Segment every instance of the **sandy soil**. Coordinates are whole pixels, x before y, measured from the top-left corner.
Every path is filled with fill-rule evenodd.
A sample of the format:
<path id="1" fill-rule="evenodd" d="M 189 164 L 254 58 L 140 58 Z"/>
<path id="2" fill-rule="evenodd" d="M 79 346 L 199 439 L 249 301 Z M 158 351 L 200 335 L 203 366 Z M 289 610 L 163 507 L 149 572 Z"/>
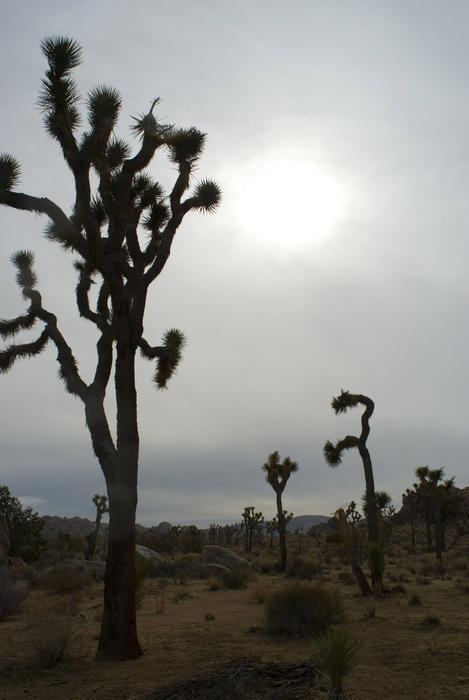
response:
<path id="1" fill-rule="evenodd" d="M 230 660 L 246 657 L 278 662 L 301 661 L 315 658 L 314 641 L 269 637 L 263 633 L 264 605 L 254 601 L 253 592 L 261 585 L 268 589 L 282 583 L 276 576 L 261 575 L 244 590 L 209 590 L 206 581 L 195 580 L 184 585 L 168 582 L 164 589 L 157 580 L 151 581 L 138 614 L 139 633 L 145 655 L 136 661 L 121 663 L 97 663 L 93 659 L 99 628 L 102 593 L 102 585 L 96 584 L 81 593 L 81 602 L 35 590 L 28 597 L 18 615 L 0 623 L 1 682 L 0 700 L 29 697 L 39 700 L 108 700 L 139 700 L 159 687 L 213 671 Z M 464 593 L 456 580 L 433 579 L 430 585 L 419 585 L 414 581 L 405 584 L 405 590 L 365 604 L 352 585 L 340 585 L 347 613 L 345 625 L 363 644 L 358 665 L 346 683 L 352 700 L 378 700 L 399 698 L 403 700 L 428 699 L 462 700 L 469 697 L 469 680 L 468 593 Z M 28 668 L 32 656 L 31 643 L 37 618 L 46 616 L 52 626 L 55 617 L 52 610 L 66 606 L 73 612 L 74 640 L 66 659 L 53 669 L 41 671 Z M 328 680 L 322 679 L 310 690 L 309 698 L 324 698 Z M 409 606 L 408 597 L 416 592 L 422 600 L 422 605 Z M 439 623 L 421 624 L 430 615 L 439 619 Z M 226 700 L 230 698 L 228 687 L 222 697 Z M 334 581 L 337 577 L 333 571 L 328 577 Z"/>

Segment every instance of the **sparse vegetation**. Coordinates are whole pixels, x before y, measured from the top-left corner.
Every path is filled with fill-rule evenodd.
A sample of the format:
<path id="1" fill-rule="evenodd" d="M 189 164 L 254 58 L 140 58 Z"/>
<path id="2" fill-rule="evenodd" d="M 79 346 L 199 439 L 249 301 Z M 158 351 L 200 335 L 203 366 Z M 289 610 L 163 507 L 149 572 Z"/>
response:
<path id="1" fill-rule="evenodd" d="M 344 687 L 344 683 L 347 677 L 355 667 L 357 663 L 359 650 L 361 646 L 358 641 L 353 639 L 347 631 L 340 627 L 332 627 L 324 635 L 320 636 L 316 639 L 316 645 L 319 653 L 320 663 L 322 669 L 329 679 L 331 687 L 328 696 L 328 700 L 346 700 L 348 697 Z"/>
<path id="2" fill-rule="evenodd" d="M 266 602 L 266 630 L 268 634 L 280 634 L 305 636 L 317 634 L 324 631 L 328 626 L 339 623 L 343 618 L 344 610 L 340 596 L 336 590 L 321 585 L 305 583 L 290 583 L 283 586 L 269 596 Z"/>
<path id="3" fill-rule="evenodd" d="M 27 643 L 32 649 L 31 665 L 40 669 L 50 669 L 54 667 L 63 660 L 73 638 L 74 632 L 74 624 L 73 620 L 70 616 L 56 612 L 50 612 L 47 616 L 36 621 L 31 627 Z"/>

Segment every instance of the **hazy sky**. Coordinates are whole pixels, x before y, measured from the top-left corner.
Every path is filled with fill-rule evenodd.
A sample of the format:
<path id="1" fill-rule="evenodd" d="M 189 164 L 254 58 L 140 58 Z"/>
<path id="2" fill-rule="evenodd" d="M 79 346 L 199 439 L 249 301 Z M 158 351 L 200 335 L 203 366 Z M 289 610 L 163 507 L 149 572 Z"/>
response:
<path id="1" fill-rule="evenodd" d="M 368 442 L 374 464 L 376 489 L 389 491 L 397 506 L 418 465 L 443 466 L 461 488 L 469 483 L 467 455 L 468 397 L 469 196 L 469 3 L 462 0 L 289 0 L 187 0 L 0 1 L 1 150 L 17 156 L 24 170 L 18 190 L 53 199 L 68 212 L 73 201 L 73 183 L 56 143 L 45 133 L 36 102 L 46 64 L 38 46 L 44 35 L 72 35 L 84 48 L 84 61 L 76 74 L 82 96 L 98 83 L 118 87 L 124 100 L 117 134 L 128 139 L 131 116 L 147 111 L 156 95 L 161 97 L 160 120 L 207 131 L 207 145 L 196 175 L 217 179 L 223 190 L 223 204 L 215 216 L 188 215 L 176 238 L 170 262 L 149 296 L 145 326 L 147 338 L 156 345 L 165 329 L 177 326 L 189 336 L 183 362 L 165 393 L 152 388 L 152 366 L 139 362 L 138 377 L 141 454 L 138 522 L 149 525 L 163 521 L 204 524 L 238 519 L 245 505 L 254 505 L 270 518 L 274 512 L 274 495 L 260 467 L 275 448 L 300 464 L 285 491 L 284 506 L 298 514 L 328 514 L 362 494 L 365 479 L 357 455 L 349 451 L 338 469 L 330 470 L 321 455 L 324 442 L 360 432 L 360 409 L 335 417 L 329 402 L 343 388 L 372 397 L 376 406 Z M 39 358 L 17 362 L 11 372 L 0 377 L 0 481 L 43 514 L 93 516 L 92 494 L 104 491 L 104 480 L 92 451 L 80 401 L 64 393 L 52 345 Z M 42 238 L 46 218 L 0 209 L 0 317 L 12 317 L 25 311 L 9 257 L 16 249 L 34 249 L 44 306 L 57 314 L 62 331 L 72 345 L 85 378 L 89 379 L 95 358 L 93 329 L 75 313 L 73 258 Z M 161 155 L 150 170 L 168 184 L 175 172 Z"/>

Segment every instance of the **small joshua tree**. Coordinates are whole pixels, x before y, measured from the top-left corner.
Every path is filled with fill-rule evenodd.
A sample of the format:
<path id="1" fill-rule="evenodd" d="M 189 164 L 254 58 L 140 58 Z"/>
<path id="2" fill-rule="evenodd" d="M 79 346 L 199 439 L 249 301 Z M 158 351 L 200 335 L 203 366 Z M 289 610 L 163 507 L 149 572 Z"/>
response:
<path id="1" fill-rule="evenodd" d="M 242 515 L 244 524 L 245 548 L 246 553 L 252 552 L 251 551 L 255 533 L 261 528 L 264 521 L 264 517 L 262 512 L 255 512 L 254 505 L 245 507 Z"/>
<path id="2" fill-rule="evenodd" d="M 96 507 L 96 513 L 95 528 L 88 538 L 88 548 L 86 556 L 86 559 L 92 559 L 95 553 L 98 538 L 100 529 L 102 516 L 109 511 L 106 495 L 95 494 L 92 500 Z"/>
<path id="3" fill-rule="evenodd" d="M 135 603 L 135 524 L 139 454 L 139 440 L 135 367 L 137 353 L 156 364 L 154 379 L 156 387 L 163 390 L 179 365 L 185 341 L 183 333 L 175 328 L 165 332 L 161 345 L 152 345 L 144 335 L 145 308 L 151 285 L 158 280 L 170 256 L 173 240 L 185 216 L 194 211 L 211 213 L 220 202 L 220 189 L 213 180 L 193 181 L 193 173 L 204 147 L 205 135 L 194 127 L 182 129 L 160 123 L 154 113 L 159 99 L 153 100 L 149 112 L 134 118 L 133 132 L 139 141 L 136 151 L 114 133 L 122 101 L 116 88 L 101 85 L 91 90 L 87 99 L 87 126 L 80 132 L 79 93 L 71 73 L 81 62 L 81 47 L 69 37 L 50 37 L 40 44 L 48 64 L 39 99 L 47 132 L 57 141 L 74 182 L 75 200 L 69 216 L 52 200 L 14 191 L 20 174 L 19 162 L 10 154 L 0 154 L 0 205 L 48 216 L 47 239 L 74 255 L 77 275 L 76 299 L 79 315 L 91 323 L 97 333 L 95 373 L 87 381 L 80 372 L 75 356 L 60 329 L 57 317 L 44 307 L 30 251 L 20 251 L 11 257 L 17 272 L 17 282 L 29 307 L 24 315 L 0 322 L 0 334 L 5 340 L 38 324 L 42 328 L 31 343 L 13 343 L 0 353 L 0 372 L 7 372 L 17 360 L 38 355 L 50 341 L 56 348 L 60 375 L 67 391 L 82 401 L 93 448 L 104 474 L 109 502 L 109 530 L 102 624 L 97 657 L 109 660 L 129 660 L 142 654 L 137 635 Z M 146 168 L 161 151 L 166 152 L 176 172 L 173 187 L 167 193 Z M 106 414 L 105 399 L 110 380 L 114 379 L 116 419 L 114 434 Z M 93 286 L 97 294 L 89 294 Z"/>
<path id="4" fill-rule="evenodd" d="M 282 503 L 282 495 L 291 474 L 298 470 L 298 465 L 288 457 L 284 458 L 283 462 L 280 462 L 280 457 L 277 450 L 268 456 L 268 461 L 264 464 L 262 468 L 266 473 L 266 480 L 272 487 L 276 495 L 277 515 L 277 529 L 279 534 L 280 556 L 280 569 L 284 572 L 287 562 L 286 533 L 286 511 L 284 511 Z"/>

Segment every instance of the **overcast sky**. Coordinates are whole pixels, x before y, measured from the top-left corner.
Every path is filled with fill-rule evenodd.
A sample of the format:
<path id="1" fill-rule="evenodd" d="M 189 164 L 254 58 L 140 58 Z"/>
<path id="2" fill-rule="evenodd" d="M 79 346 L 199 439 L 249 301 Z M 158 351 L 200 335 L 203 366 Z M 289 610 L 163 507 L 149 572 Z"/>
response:
<path id="1" fill-rule="evenodd" d="M 260 468 L 273 449 L 299 462 L 284 494 L 284 506 L 296 514 L 329 514 L 364 492 L 363 470 L 356 453 L 347 452 L 339 469 L 329 469 L 321 453 L 324 442 L 360 432 L 360 408 L 336 417 L 329 402 L 342 388 L 368 395 L 376 402 L 369 441 L 377 489 L 389 491 L 397 507 L 418 466 L 444 467 L 460 487 L 468 485 L 469 239 L 469 3 L 462 0 L 289 0 L 138 0 L 56 0 L 0 2 L 1 151 L 15 155 L 23 166 L 19 191 L 51 198 L 69 213 L 75 192 L 58 147 L 45 132 L 36 102 L 46 64 L 38 45 L 45 35 L 70 35 L 84 47 L 84 62 L 75 73 L 82 96 L 98 83 L 118 87 L 124 100 L 117 134 L 128 139 L 131 116 L 147 111 L 156 95 L 161 97 L 158 118 L 184 127 L 196 126 L 209 135 L 196 176 L 217 179 L 223 190 L 223 204 L 214 216 L 189 215 L 178 233 L 168 265 L 149 296 L 145 328 L 150 343 L 157 344 L 166 328 L 179 327 L 189 338 L 183 361 L 167 392 L 158 392 L 151 384 L 152 367 L 139 361 L 138 378 L 141 449 L 138 521 L 147 526 L 165 520 L 180 524 L 237 521 L 245 505 L 253 505 L 272 518 L 276 502 Z M 58 378 L 54 348 L 50 347 L 39 358 L 17 362 L 11 372 L 0 377 L 0 482 L 42 514 L 93 516 L 92 494 L 105 492 L 104 480 L 92 451 L 80 401 L 67 394 Z M 75 313 L 73 258 L 42 238 L 46 218 L 1 208 L 0 213 L 0 317 L 12 317 L 26 310 L 8 257 L 18 249 L 34 249 L 44 306 L 57 314 L 62 331 L 72 345 L 85 378 L 90 378 L 95 357 L 93 329 Z M 175 173 L 161 155 L 150 170 L 168 184 Z"/>

